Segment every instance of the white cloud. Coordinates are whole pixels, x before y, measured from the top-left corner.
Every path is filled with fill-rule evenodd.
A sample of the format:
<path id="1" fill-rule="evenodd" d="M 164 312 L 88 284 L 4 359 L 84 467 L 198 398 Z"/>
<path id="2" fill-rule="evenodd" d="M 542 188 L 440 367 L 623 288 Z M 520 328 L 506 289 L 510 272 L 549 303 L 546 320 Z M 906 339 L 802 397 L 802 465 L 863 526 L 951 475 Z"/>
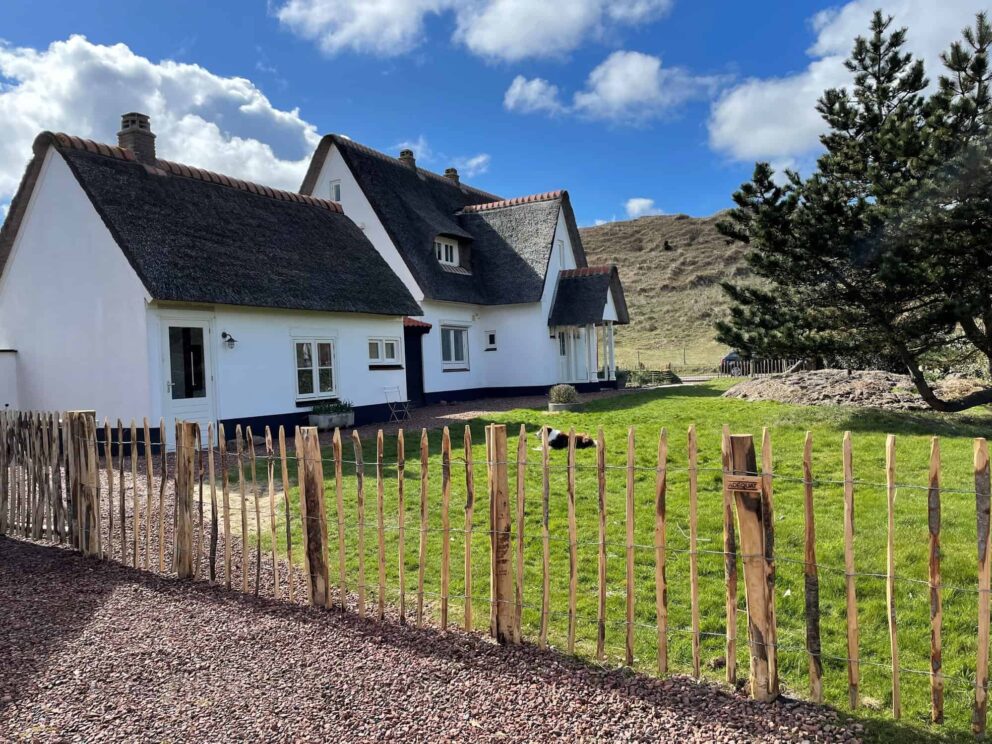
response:
<path id="1" fill-rule="evenodd" d="M 574 93 L 571 106 L 562 104 L 558 87 L 543 78 L 528 79 L 518 75 L 504 94 L 504 107 L 512 112 L 553 114 L 569 112 L 596 119 L 635 124 L 661 115 L 689 99 L 710 97 L 725 80 L 719 76 L 696 76 L 681 68 L 663 68 L 659 57 L 639 52 L 622 50 L 614 52 L 590 72 L 583 90 Z"/>
<path id="2" fill-rule="evenodd" d="M 521 75 L 517 75 L 504 95 L 504 106 L 507 110 L 523 113 L 529 113 L 542 112 L 551 114 L 562 113 L 565 109 L 559 98 L 559 90 L 557 86 L 542 78 L 527 79 Z"/>
<path id="3" fill-rule="evenodd" d="M 628 218 L 633 219 L 644 216 L 662 214 L 661 210 L 655 207 L 655 200 L 643 197 L 634 197 L 627 200 L 625 204 L 625 210 Z"/>
<path id="4" fill-rule="evenodd" d="M 31 143 L 42 130 L 61 131 L 114 144 L 122 113 L 137 110 L 151 116 L 159 156 L 282 188 L 298 189 L 311 154 L 319 139 L 316 128 L 300 116 L 299 110 L 278 110 L 252 82 L 243 78 L 218 76 L 197 65 L 164 61 L 155 63 L 132 52 L 126 45 L 98 46 L 77 35 L 41 50 L 0 45 L 0 121 L 4 121 L 4 135 L 0 140 L 0 204 L 12 197 L 31 154 Z"/>
<path id="5" fill-rule="evenodd" d="M 658 115 L 664 111 L 693 98 L 707 97 L 714 92 L 721 79 L 717 77 L 695 76 L 680 68 L 663 68 L 660 58 L 639 52 L 615 51 L 589 74 L 585 90 L 576 93 L 574 97 L 574 109 L 593 118 L 632 122 L 640 121 Z"/>
<path id="6" fill-rule="evenodd" d="M 487 172 L 491 161 L 491 155 L 482 153 L 471 157 L 455 158 L 453 162 L 455 168 L 459 171 L 459 175 L 463 177 L 470 178 L 483 174 Z"/>
<path id="7" fill-rule="evenodd" d="M 346 50 L 372 53 L 382 56 L 392 56 L 402 54 L 416 47 L 422 40 L 425 15 L 441 12 L 452 4 L 452 0 L 287 0 L 274 10 L 277 18 L 292 31 L 303 38 L 314 41 L 324 53 L 333 54 Z"/>
<path id="8" fill-rule="evenodd" d="M 856 36 L 868 33 L 871 16 L 878 4 L 877 0 L 854 0 L 838 8 L 818 13 L 810 20 L 817 37 L 809 50 L 811 61 L 804 70 L 795 74 L 771 78 L 753 78 L 728 91 L 714 104 L 709 121 L 709 140 L 713 148 L 739 160 L 767 159 L 772 160 L 799 159 L 808 161 L 811 154 L 819 149 L 818 137 L 826 127 L 815 109 L 816 101 L 826 88 L 850 85 L 852 77 L 843 65 Z M 938 55 L 960 36 L 960 28 L 973 22 L 975 13 L 987 9 L 988 0 L 948 0 L 938 3 L 927 0 L 889 0 L 883 11 L 895 17 L 893 27 L 908 27 L 907 48 L 924 61 L 933 85 L 942 69 Z"/>
<path id="9" fill-rule="evenodd" d="M 394 56 L 408 52 L 423 42 L 425 17 L 450 12 L 455 18 L 454 40 L 465 45 L 473 53 L 486 58 L 510 61 L 533 57 L 554 57 L 570 52 L 588 38 L 599 36 L 617 26 L 647 23 L 663 16 L 671 8 L 672 0 L 575 0 L 563 3 L 548 3 L 531 0 L 284 0 L 274 11 L 281 22 L 299 36 L 316 42 L 325 53 L 334 54 L 344 51 L 368 52 L 382 56 Z"/>

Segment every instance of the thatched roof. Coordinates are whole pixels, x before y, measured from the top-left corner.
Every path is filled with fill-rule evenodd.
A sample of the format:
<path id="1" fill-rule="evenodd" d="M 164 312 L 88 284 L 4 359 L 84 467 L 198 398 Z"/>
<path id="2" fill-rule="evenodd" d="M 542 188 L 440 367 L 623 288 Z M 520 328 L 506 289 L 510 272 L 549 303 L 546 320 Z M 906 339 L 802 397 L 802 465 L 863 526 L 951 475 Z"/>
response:
<path id="1" fill-rule="evenodd" d="M 418 316 L 423 313 L 403 284 L 357 226 L 342 211 L 335 202 L 277 190 L 162 160 L 153 167 L 136 162 L 128 150 L 45 132 L 35 140 L 34 155 L 0 235 L 0 272 L 5 262 L 49 145 L 61 155 L 151 296 L 158 300 L 321 311 Z"/>
<path id="2" fill-rule="evenodd" d="M 428 299 L 491 305 L 537 302 L 541 298 L 559 214 L 563 214 L 579 265 L 585 265 L 584 254 L 567 192 L 559 191 L 507 200 L 421 168 L 417 168 L 339 135 L 327 135 L 320 142 L 300 191 L 312 195 L 319 173 L 332 146 L 336 146 L 420 288 Z M 436 260 L 432 243 L 437 236 L 454 236 L 470 255 L 470 271 L 450 271 Z"/>
<path id="3" fill-rule="evenodd" d="M 548 322 L 549 326 L 584 325 L 602 323 L 607 300 L 611 292 L 617 315 L 617 322 L 621 324 L 629 324 L 629 316 L 618 271 L 616 265 L 609 265 L 566 270 L 560 271 L 557 289 Z"/>

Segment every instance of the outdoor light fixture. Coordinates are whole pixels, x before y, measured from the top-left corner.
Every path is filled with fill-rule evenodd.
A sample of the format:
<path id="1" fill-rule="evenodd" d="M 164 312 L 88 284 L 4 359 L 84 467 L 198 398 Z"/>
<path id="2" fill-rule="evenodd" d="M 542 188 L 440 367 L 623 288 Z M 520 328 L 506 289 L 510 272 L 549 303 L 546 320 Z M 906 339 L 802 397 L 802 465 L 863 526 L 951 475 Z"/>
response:
<path id="1" fill-rule="evenodd" d="M 238 341 L 230 334 L 226 331 L 222 331 L 221 337 L 226 345 L 228 349 L 234 349 Z"/>

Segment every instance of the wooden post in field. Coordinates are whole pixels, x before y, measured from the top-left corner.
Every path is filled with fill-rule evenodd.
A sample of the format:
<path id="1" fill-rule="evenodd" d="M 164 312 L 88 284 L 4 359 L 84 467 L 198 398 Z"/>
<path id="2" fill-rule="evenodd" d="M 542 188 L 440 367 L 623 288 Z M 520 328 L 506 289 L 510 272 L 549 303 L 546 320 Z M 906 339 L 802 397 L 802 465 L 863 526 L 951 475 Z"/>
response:
<path id="1" fill-rule="evenodd" d="M 575 432 L 573 427 L 568 434 L 567 465 L 567 499 L 569 562 L 568 626 L 567 649 L 569 654 L 574 654 L 576 626 L 577 562 L 577 533 L 575 500 L 576 480 L 576 451 Z"/>
<path id="2" fill-rule="evenodd" d="M 944 718 L 943 707 L 943 685 L 941 636 L 942 634 L 942 611 L 940 557 L 940 538 L 941 516 L 940 491 L 940 446 L 938 437 L 933 437 L 931 443 L 928 498 L 929 564 L 931 638 L 931 718 L 934 723 L 942 723 Z"/>
<path id="3" fill-rule="evenodd" d="M 9 527 L 9 482 L 8 478 L 9 458 L 7 447 L 7 418 L 8 414 L 4 411 L 0 411 L 0 535 L 8 534 Z"/>
<path id="4" fill-rule="evenodd" d="M 295 601 L 295 590 L 294 567 L 292 552 L 292 524 L 290 504 L 288 467 L 285 431 L 284 426 L 280 426 L 278 434 L 279 446 L 279 453 L 281 465 L 281 476 L 283 489 L 284 511 L 287 551 L 287 579 L 288 597 L 290 602 Z"/>
<path id="5" fill-rule="evenodd" d="M 406 592 L 405 541 L 405 442 L 403 429 L 399 428 L 397 432 L 397 508 L 398 530 L 398 572 L 399 594 L 399 620 L 401 624 L 406 624 L 406 607 L 405 596 Z"/>
<path id="6" fill-rule="evenodd" d="M 133 544 L 132 566 L 137 568 L 139 563 L 140 531 L 140 508 L 137 483 L 138 475 L 138 443 L 137 426 L 135 421 L 132 417 L 130 432 L 130 460 L 132 495 Z M 74 450 L 70 447 L 70 455 Z"/>
<path id="7" fill-rule="evenodd" d="M 509 492 L 507 434 L 505 425 L 493 425 L 491 431 L 493 475 L 490 497 L 492 505 L 493 520 L 491 525 L 492 541 L 492 563 L 494 572 L 495 638 L 501 644 L 514 643 L 513 579 L 511 568 L 511 547 L 510 534 L 511 522 Z"/>
<path id="8" fill-rule="evenodd" d="M 854 482 L 852 445 L 850 431 L 844 433 L 843 442 L 844 499 L 844 541 L 846 588 L 847 646 L 849 691 L 849 705 L 853 709 L 859 706 L 859 637 L 855 578 L 854 541 L 855 528 L 854 517 Z"/>
<path id="9" fill-rule="evenodd" d="M 515 642 L 519 643 L 522 637 L 523 588 L 524 576 L 525 514 L 525 490 L 527 459 L 527 434 L 525 425 L 521 424 L 518 438 L 516 478 L 516 515 L 517 519 L 516 550 L 516 570 L 515 621 L 514 626 Z"/>
<path id="10" fill-rule="evenodd" d="M 441 515 L 442 520 L 441 535 L 441 629 L 446 631 L 448 622 L 448 597 L 450 582 L 450 519 L 449 515 L 451 482 L 451 450 L 449 429 L 445 425 L 442 432 L 442 492 Z"/>
<path id="11" fill-rule="evenodd" d="M 313 606 L 326 606 L 328 597 L 328 569 L 326 557 L 327 533 L 324 499 L 324 483 L 320 445 L 317 427 L 296 427 L 296 451 L 297 455 L 305 573 L 308 601 Z"/>
<path id="12" fill-rule="evenodd" d="M 724 488 L 734 495 L 744 570 L 744 578 L 747 606 L 750 665 L 750 684 L 752 697 L 760 701 L 771 701 L 775 696 L 771 674 L 774 664 L 771 659 L 777 652 L 771 641 L 773 637 L 771 626 L 771 601 L 767 579 L 771 537 L 763 520 L 764 504 L 764 479 L 757 474 L 757 463 L 753 438 L 749 435 L 731 435 L 730 440 L 731 474 L 726 477 Z"/>
<path id="13" fill-rule="evenodd" d="M 771 438 L 768 428 L 763 426 L 761 455 L 762 463 L 762 523 L 765 539 L 765 563 L 768 603 L 768 622 L 769 636 L 766 641 L 772 648 L 777 648 L 777 633 L 775 589 L 776 573 L 774 544 L 773 477 L 773 464 Z M 777 651 L 769 655 L 769 679 L 770 693 L 774 699 L 780 692 L 780 686 L 777 655 Z"/>
<path id="14" fill-rule="evenodd" d="M 736 537 L 734 525 L 733 495 L 723 487 L 723 540 L 724 568 L 726 591 L 725 605 L 726 625 L 725 655 L 726 659 L 726 679 L 728 684 L 736 685 L 737 677 L 737 648 L 736 644 L 737 624 L 737 590 L 738 582 Z M 721 451 L 724 476 L 731 472 L 731 460 L 730 429 L 725 424 L 722 429 L 722 440 Z"/>
<path id="15" fill-rule="evenodd" d="M 340 428 L 336 427 L 332 439 L 332 448 L 334 464 L 337 523 L 338 567 L 339 571 L 338 582 L 340 606 L 342 610 L 346 608 L 347 604 L 346 569 L 345 564 L 344 513 L 343 486 L 343 447 Z"/>
<path id="16" fill-rule="evenodd" d="M 145 521 L 146 525 L 143 568 L 148 571 L 150 565 L 152 517 L 153 472 L 151 446 L 151 439 L 149 423 L 147 417 L 143 418 L 143 438 L 146 472 L 146 516 Z M 159 519 L 164 518 L 159 513 Z"/>
<path id="17" fill-rule="evenodd" d="M 689 540 L 690 586 L 691 634 L 693 678 L 700 678 L 700 619 L 698 573 L 698 482 L 697 459 L 697 440 L 695 426 L 690 425 L 687 434 L 689 494 Z M 728 648 L 727 661 L 728 671 L 734 662 L 730 653 L 732 629 L 728 604 L 727 644 Z M 726 551 L 726 516 L 725 514 L 724 533 L 724 545 Z M 729 580 L 727 586 L 728 597 L 731 589 Z"/>
<path id="18" fill-rule="evenodd" d="M 109 421 L 105 418 L 104 426 L 105 438 L 105 469 L 107 481 L 107 502 L 108 524 L 107 543 L 105 554 L 107 558 L 113 559 L 114 510 L 113 505 L 114 489 L 114 465 L 112 452 L 113 438 L 113 431 Z M 49 437 L 46 448 L 51 463 L 51 454 L 48 450 L 51 444 L 51 438 Z M 53 512 L 53 519 L 52 523 L 54 528 L 55 503 L 53 498 L 52 502 Z"/>
<path id="19" fill-rule="evenodd" d="M 378 583 L 377 616 L 380 621 L 384 620 L 385 612 L 386 566 L 384 520 L 384 437 L 383 430 L 379 429 L 377 433 L 376 464 L 377 498 L 377 511 Z"/>
<path id="20" fill-rule="evenodd" d="M 213 422 L 209 422 L 207 433 L 208 463 L 208 476 L 210 484 L 210 493 L 211 513 L 209 559 L 208 564 L 209 578 L 211 582 L 216 581 L 216 554 L 217 550 L 219 517 L 218 512 L 218 503 L 216 495 Z M 163 451 L 163 461 L 166 455 Z"/>
<path id="21" fill-rule="evenodd" d="M 126 565 L 127 561 L 126 514 L 125 454 L 124 443 L 124 430 L 122 420 L 117 419 L 118 443 L 119 465 L 119 522 L 121 553 L 121 563 Z M 58 443 L 56 440 L 56 448 L 63 452 L 64 448 L 58 447 Z"/>
<path id="22" fill-rule="evenodd" d="M 232 581 L 232 557 L 229 490 L 226 449 L 226 436 L 224 424 L 220 423 L 218 427 L 218 440 L 221 471 L 224 547 L 225 579 L 225 587 L 230 589 Z"/>
<path id="23" fill-rule="evenodd" d="M 666 565 L 667 555 L 666 515 L 667 509 L 667 430 L 662 428 L 659 435 L 655 498 L 655 528 L 654 533 L 655 555 L 656 603 L 658 658 L 659 675 L 668 674 L 668 647 L 667 643 L 668 611 Z"/>
<path id="24" fill-rule="evenodd" d="M 425 427 L 421 432 L 420 449 L 420 525 L 418 559 L 418 582 L 416 620 L 417 628 L 423 627 L 424 591 L 425 572 L 427 553 L 427 520 L 428 498 L 428 482 L 429 472 L 428 468 L 429 446 L 427 431 Z"/>
<path id="25" fill-rule="evenodd" d="M 990 470 L 989 453 L 986 438 L 977 438 L 974 442 L 974 465 L 976 504 L 978 576 L 978 650 L 976 666 L 975 706 L 972 723 L 972 731 L 978 735 L 984 734 L 986 728 L 988 697 L 990 622 L 990 591 L 992 587 L 992 564 L 989 553 L 990 543 Z"/>
<path id="26" fill-rule="evenodd" d="M 275 461 L 273 441 L 270 426 L 265 426 L 265 447 L 267 463 L 268 505 L 270 528 L 271 561 L 273 576 L 273 587 L 274 597 L 278 599 L 280 592 L 280 586 L 277 555 L 277 528 L 275 506 Z"/>
<path id="27" fill-rule="evenodd" d="M 248 532 L 247 509 L 247 486 L 244 471 L 244 444 L 242 428 L 238 423 L 235 430 L 238 482 L 240 505 L 241 537 L 241 560 L 240 564 L 242 577 L 242 592 L 247 593 L 249 588 L 247 551 L 249 537 Z"/>
<path id="28" fill-rule="evenodd" d="M 79 498 L 78 511 L 80 530 L 80 549 L 85 556 L 94 557 L 102 557 L 102 550 L 100 532 L 100 513 L 97 495 L 97 460 L 96 419 L 94 411 L 81 411 L 74 414 L 77 422 L 75 429 L 78 440 L 78 457 L 77 464 L 79 483 Z"/>
<path id="29" fill-rule="evenodd" d="M 261 534 L 259 498 L 257 483 L 257 465 L 255 439 L 252 429 L 249 425 L 246 429 L 246 444 L 248 448 L 251 479 L 251 490 L 254 509 L 254 525 L 256 548 L 254 594 L 258 597 L 261 574 Z M 243 537 L 243 543 L 247 546 L 247 533 Z"/>
<path id="30" fill-rule="evenodd" d="M 160 418 L 159 433 L 160 475 L 158 510 L 159 516 L 158 528 L 159 560 L 159 572 L 165 572 L 165 491 L 168 473 L 168 461 L 166 449 L 167 442 L 164 418 Z"/>
<path id="31" fill-rule="evenodd" d="M 892 715 L 897 721 L 901 715 L 901 707 L 897 623 L 895 599 L 895 519 L 894 514 L 896 493 L 895 476 L 895 436 L 890 434 L 886 441 L 887 522 L 887 567 L 886 590 L 888 624 L 890 640 L 892 692 Z"/>
<path id="32" fill-rule="evenodd" d="M 180 579 L 192 579 L 194 573 L 193 546 L 192 505 L 194 478 L 195 446 L 199 436 L 199 426 L 192 422 L 176 421 L 175 523 L 176 532 L 174 541 L 173 562 L 174 569 Z"/>
<path id="33" fill-rule="evenodd" d="M 819 592 L 818 572 L 815 547 L 815 524 L 813 494 L 812 453 L 812 433 L 807 431 L 804 444 L 803 465 L 804 494 L 805 543 L 804 560 L 806 641 L 809 663 L 810 699 L 815 703 L 823 704 L 823 692 L 822 681 L 823 669 L 821 653 Z"/>
<path id="34" fill-rule="evenodd" d="M 598 590 L 596 659 L 602 661 L 605 657 L 606 603 L 607 586 L 606 551 L 606 449 L 603 428 L 599 427 L 597 434 L 597 454 L 598 514 Z"/>
<path id="35" fill-rule="evenodd" d="M 547 427 L 542 427 L 541 434 L 542 468 L 542 580 L 543 578 L 539 642 L 539 648 L 543 649 L 547 647 L 548 626 L 550 610 L 550 543 L 549 522 L 550 474 L 548 431 Z"/>
<path id="36" fill-rule="evenodd" d="M 628 429 L 627 448 L 626 499 L 625 521 L 626 535 L 626 612 L 625 661 L 628 666 L 632 666 L 634 661 L 634 613 L 635 609 L 634 562 L 634 539 L 635 527 L 634 523 L 635 471 L 635 431 L 633 425 Z"/>
<path id="37" fill-rule="evenodd" d="M 474 465 L 473 461 L 471 429 L 470 425 L 465 425 L 464 434 L 465 475 L 466 483 L 466 499 L 464 520 L 465 532 L 464 560 L 465 592 L 464 627 L 466 631 L 471 631 L 473 627 L 472 598 L 473 587 L 472 578 L 472 541 L 475 497 L 474 488 Z"/>
<path id="38" fill-rule="evenodd" d="M 364 463 L 361 439 L 357 431 L 352 431 L 352 438 L 355 463 L 356 488 L 358 521 L 358 617 L 364 617 L 366 608 L 365 544 L 365 505 L 364 482 Z"/>

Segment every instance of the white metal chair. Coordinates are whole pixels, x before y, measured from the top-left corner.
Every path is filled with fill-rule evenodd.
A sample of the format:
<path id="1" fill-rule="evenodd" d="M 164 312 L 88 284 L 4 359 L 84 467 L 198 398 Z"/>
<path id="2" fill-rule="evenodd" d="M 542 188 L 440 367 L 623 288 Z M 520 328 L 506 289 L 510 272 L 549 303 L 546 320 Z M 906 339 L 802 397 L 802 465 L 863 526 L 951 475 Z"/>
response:
<path id="1" fill-rule="evenodd" d="M 411 418 L 410 407 L 410 401 L 404 398 L 398 386 L 392 386 L 383 388 L 387 405 L 390 413 L 389 422 L 406 420 Z"/>

